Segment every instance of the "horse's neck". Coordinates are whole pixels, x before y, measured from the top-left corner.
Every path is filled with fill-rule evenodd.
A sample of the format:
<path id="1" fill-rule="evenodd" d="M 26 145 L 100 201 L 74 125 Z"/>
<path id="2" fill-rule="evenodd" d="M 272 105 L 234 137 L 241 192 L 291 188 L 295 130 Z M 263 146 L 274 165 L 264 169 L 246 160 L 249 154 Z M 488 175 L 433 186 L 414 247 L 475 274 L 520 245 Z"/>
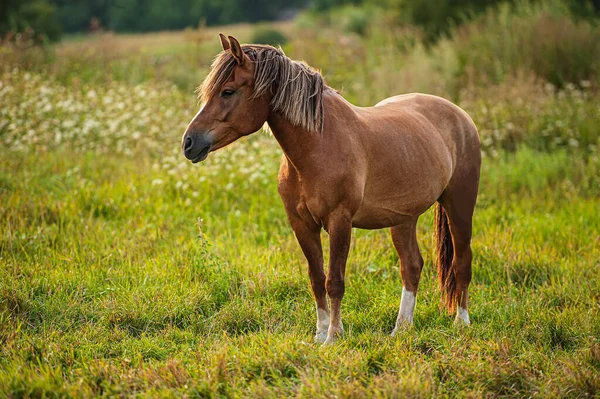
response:
<path id="1" fill-rule="evenodd" d="M 269 115 L 267 122 L 274 136 L 278 142 L 288 160 L 298 169 L 303 169 L 308 155 L 318 143 L 320 133 L 309 131 L 294 125 L 282 115 L 274 112 Z"/>
<path id="2" fill-rule="evenodd" d="M 325 123 L 323 132 L 310 131 L 294 125 L 280 113 L 276 112 L 270 112 L 267 122 L 274 136 L 278 142 L 288 160 L 293 164 L 295 168 L 301 171 L 308 165 L 314 161 L 313 157 L 308 156 L 316 151 L 321 150 L 326 146 L 328 151 L 336 151 L 334 147 L 337 141 L 333 137 L 341 133 L 341 129 L 337 125 L 341 119 L 346 123 L 353 123 L 352 119 L 355 115 L 351 105 L 335 92 L 331 91 L 330 93 L 325 94 L 324 103 L 324 113 Z"/>

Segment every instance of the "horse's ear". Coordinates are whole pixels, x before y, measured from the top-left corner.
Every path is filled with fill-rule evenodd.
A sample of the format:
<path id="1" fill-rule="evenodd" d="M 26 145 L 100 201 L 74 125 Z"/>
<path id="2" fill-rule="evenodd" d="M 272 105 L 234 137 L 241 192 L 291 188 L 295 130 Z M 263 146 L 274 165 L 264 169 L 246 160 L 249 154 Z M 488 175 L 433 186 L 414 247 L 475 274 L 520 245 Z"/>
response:
<path id="1" fill-rule="evenodd" d="M 219 34 L 219 35 L 223 51 L 231 50 L 230 49 L 231 47 L 229 42 L 224 34 L 220 33 Z"/>
<path id="2" fill-rule="evenodd" d="M 233 56 L 236 60 L 239 66 L 244 66 L 245 56 L 241 47 L 240 43 L 232 36 L 228 36 L 231 48 L 231 51 Z"/>

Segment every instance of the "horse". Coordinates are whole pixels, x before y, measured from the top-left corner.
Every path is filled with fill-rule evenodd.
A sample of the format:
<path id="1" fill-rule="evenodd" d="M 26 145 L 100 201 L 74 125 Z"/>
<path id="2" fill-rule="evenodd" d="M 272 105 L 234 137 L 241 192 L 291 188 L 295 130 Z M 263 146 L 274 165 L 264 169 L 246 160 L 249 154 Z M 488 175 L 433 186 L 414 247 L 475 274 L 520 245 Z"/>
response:
<path id="1" fill-rule="evenodd" d="M 471 279 L 472 249 L 472 219 L 477 198 L 481 160 L 481 148 L 477 128 L 468 114 L 452 102 L 436 96 L 416 93 L 390 97 L 371 107 L 354 106 L 326 84 L 321 73 L 302 62 L 289 59 L 281 49 L 266 45 L 240 44 L 236 38 L 219 34 L 223 51 L 215 57 L 209 73 L 198 90 L 202 107 L 188 125 L 182 137 L 182 152 L 193 164 L 205 160 L 209 154 L 267 125 L 283 151 L 278 178 L 278 190 L 291 226 L 308 264 L 309 277 L 316 305 L 317 318 L 315 339 L 317 343 L 332 344 L 344 334 L 340 306 L 345 290 L 345 270 L 353 228 L 370 229 L 390 228 L 392 242 L 399 256 L 402 290 L 398 315 L 392 335 L 412 325 L 423 260 L 417 242 L 416 229 L 418 217 L 435 204 L 435 226 L 438 278 L 443 304 L 451 314 L 456 313 L 454 324 L 470 325 L 468 309 L 468 289 Z M 328 233 L 330 240 L 329 270 L 325 276 L 321 236 L 322 229 Z"/>

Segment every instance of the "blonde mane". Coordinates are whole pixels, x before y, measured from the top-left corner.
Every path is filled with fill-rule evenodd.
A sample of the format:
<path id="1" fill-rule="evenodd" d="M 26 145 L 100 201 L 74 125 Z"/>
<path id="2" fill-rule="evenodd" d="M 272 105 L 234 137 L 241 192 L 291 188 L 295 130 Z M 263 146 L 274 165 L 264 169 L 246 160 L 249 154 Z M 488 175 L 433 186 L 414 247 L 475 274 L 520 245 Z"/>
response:
<path id="1" fill-rule="evenodd" d="M 311 131 L 322 132 L 324 119 L 323 112 L 323 92 L 327 87 L 320 72 L 301 62 L 292 60 L 285 55 L 282 49 L 264 45 L 243 45 L 242 49 L 247 57 L 254 63 L 254 89 L 253 98 L 259 97 L 268 91 L 273 95 L 270 106 L 273 111 L 279 112 L 294 125 Z M 211 97 L 219 93 L 220 89 L 230 78 L 233 72 L 236 62 L 230 51 L 224 51 L 217 55 L 211 66 L 211 71 L 197 91 L 202 102 L 206 103 Z"/>

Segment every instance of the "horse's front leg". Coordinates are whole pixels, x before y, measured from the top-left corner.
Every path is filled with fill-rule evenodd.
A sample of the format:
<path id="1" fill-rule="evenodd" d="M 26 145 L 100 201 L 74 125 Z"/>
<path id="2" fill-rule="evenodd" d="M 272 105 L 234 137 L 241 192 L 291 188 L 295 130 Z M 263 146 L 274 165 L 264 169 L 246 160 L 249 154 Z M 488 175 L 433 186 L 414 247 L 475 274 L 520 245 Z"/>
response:
<path id="1" fill-rule="evenodd" d="M 308 264 L 310 281 L 316 304 L 317 322 L 316 327 L 315 342 L 322 343 L 326 340 L 330 322 L 329 312 L 326 295 L 325 282 L 326 278 L 324 273 L 323 264 L 323 256 L 320 233 L 322 228 L 314 224 L 309 224 L 302 220 L 296 214 L 290 214 L 288 217 L 290 221 L 298 242 L 307 260 Z"/>
<path id="2" fill-rule="evenodd" d="M 330 314 L 330 324 L 325 344 L 331 344 L 337 340 L 344 332 L 341 316 L 341 304 L 345 289 L 345 284 L 344 280 L 346 263 L 350 245 L 352 227 L 351 218 L 344 215 L 333 215 L 329 219 L 327 226 L 330 239 L 330 261 L 327 279 L 325 285 L 327 292 L 329 296 L 331 309 Z"/>

